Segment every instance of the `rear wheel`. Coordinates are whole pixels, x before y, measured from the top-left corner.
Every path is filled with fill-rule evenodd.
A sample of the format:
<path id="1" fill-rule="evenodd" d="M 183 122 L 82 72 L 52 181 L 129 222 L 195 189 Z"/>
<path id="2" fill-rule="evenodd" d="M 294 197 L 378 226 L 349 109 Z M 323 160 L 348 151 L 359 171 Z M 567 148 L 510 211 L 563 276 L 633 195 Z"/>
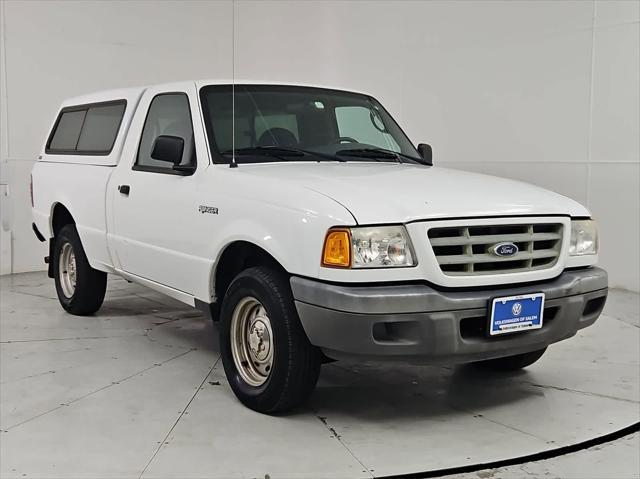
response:
<path id="1" fill-rule="evenodd" d="M 93 269 L 89 264 L 76 229 L 74 225 L 70 224 L 64 226 L 55 237 L 54 252 L 52 257 L 54 277 L 58 299 L 63 308 L 68 312 L 75 315 L 88 315 L 98 311 L 105 297 L 107 277 L 106 273 Z"/>
<path id="2" fill-rule="evenodd" d="M 248 407 L 259 412 L 272 414 L 289 410 L 303 403 L 312 392 L 318 379 L 322 357 L 320 351 L 309 342 L 299 320 L 291 294 L 288 279 L 284 274 L 266 267 L 253 267 L 242 272 L 235 278 L 226 292 L 222 307 L 219 333 L 221 353 L 224 369 L 231 388 L 240 401 Z"/>
<path id="3" fill-rule="evenodd" d="M 547 349 L 546 347 L 542 349 L 517 355 L 483 361 L 477 362 L 476 365 L 489 369 L 499 371 L 513 371 L 528 367 L 540 359 Z"/>

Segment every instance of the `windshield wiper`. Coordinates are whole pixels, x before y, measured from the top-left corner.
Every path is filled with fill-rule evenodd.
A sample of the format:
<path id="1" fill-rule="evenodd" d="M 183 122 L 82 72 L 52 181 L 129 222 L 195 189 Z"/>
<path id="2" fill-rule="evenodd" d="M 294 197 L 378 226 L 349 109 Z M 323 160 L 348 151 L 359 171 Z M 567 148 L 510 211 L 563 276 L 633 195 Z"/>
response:
<path id="1" fill-rule="evenodd" d="M 396 155 L 400 163 L 404 163 L 401 158 L 405 158 L 413 162 L 415 162 L 419 164 L 423 164 L 423 161 L 419 158 L 414 157 L 401 152 L 398 152 L 381 148 L 376 148 L 376 151 L 382 151 L 390 153 Z"/>
<path id="2" fill-rule="evenodd" d="M 243 156 L 256 155 L 263 155 L 281 159 L 288 162 L 290 157 L 298 157 L 311 156 L 331 161 L 337 161 L 341 162 L 346 161 L 331 155 L 302 149 L 276 146 L 257 146 L 255 147 L 248 147 L 236 149 L 234 154 Z M 234 150 L 227 150 L 220 153 L 223 155 L 232 155 Z"/>
<path id="3" fill-rule="evenodd" d="M 358 148 L 356 149 L 346 149 L 337 151 L 336 154 L 338 156 L 348 156 L 364 158 L 377 159 L 391 159 L 395 160 L 400 163 L 402 162 L 397 153 L 388 150 L 373 148 Z"/>
<path id="4" fill-rule="evenodd" d="M 300 157 L 304 156 L 304 153 L 293 149 L 278 147 L 248 147 L 246 148 L 240 148 L 235 150 L 235 155 L 243 156 L 256 155 L 261 155 L 268 156 L 288 161 L 288 157 Z M 227 150 L 220 153 L 223 155 L 234 155 L 234 150 Z"/>
<path id="5" fill-rule="evenodd" d="M 406 159 L 419 164 L 424 164 L 419 159 L 403 153 L 381 148 L 358 148 L 356 149 L 347 149 L 336 152 L 336 155 L 350 156 L 357 157 L 377 159 L 394 159 L 399 163 L 403 164 L 404 162 L 402 158 L 406 158 Z"/>

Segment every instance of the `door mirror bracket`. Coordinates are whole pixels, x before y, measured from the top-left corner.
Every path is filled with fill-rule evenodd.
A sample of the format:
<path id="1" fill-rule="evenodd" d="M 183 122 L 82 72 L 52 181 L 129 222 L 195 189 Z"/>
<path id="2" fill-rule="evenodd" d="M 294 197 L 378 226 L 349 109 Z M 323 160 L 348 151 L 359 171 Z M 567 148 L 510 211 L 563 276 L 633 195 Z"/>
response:
<path id="1" fill-rule="evenodd" d="M 191 164 L 187 164 L 189 165 L 173 165 L 172 169 L 175 171 L 179 172 L 184 175 L 190 175 L 194 173 L 196 169 L 196 166 Z"/>

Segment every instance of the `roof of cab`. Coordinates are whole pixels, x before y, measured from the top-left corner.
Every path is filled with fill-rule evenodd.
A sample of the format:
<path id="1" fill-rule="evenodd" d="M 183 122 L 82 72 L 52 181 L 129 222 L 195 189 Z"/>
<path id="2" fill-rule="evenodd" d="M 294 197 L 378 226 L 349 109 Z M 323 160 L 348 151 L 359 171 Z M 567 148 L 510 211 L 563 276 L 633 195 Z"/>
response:
<path id="1" fill-rule="evenodd" d="M 175 82 L 141 86 L 128 88 L 108 90 L 94 92 L 66 99 L 62 102 L 62 107 L 75 105 L 79 105 L 119 99 L 133 100 L 139 98 L 148 88 L 161 89 L 165 86 L 169 89 L 175 88 L 178 83 L 189 83 L 188 82 Z M 241 80 L 236 78 L 235 84 L 240 85 L 273 85 L 316 88 L 345 91 L 354 93 L 367 94 L 367 93 L 351 89 L 334 86 L 278 81 Z M 205 86 L 216 85 L 230 85 L 235 82 L 231 79 L 218 79 L 216 80 L 200 80 L 192 81 L 198 89 Z"/>
<path id="2" fill-rule="evenodd" d="M 100 91 L 65 99 L 62 103 L 61 107 L 80 105 L 120 99 L 125 99 L 129 101 L 135 99 L 139 98 L 147 87 L 138 87 L 134 88 L 119 89 Z"/>
<path id="3" fill-rule="evenodd" d="M 342 86 L 314 84 L 282 81 L 251 80 L 239 79 L 235 79 L 235 83 L 237 85 L 265 85 L 280 86 L 303 87 L 343 91 L 353 93 L 368 95 L 368 93 Z M 234 82 L 231 78 L 226 80 L 198 80 L 195 82 L 198 89 L 204 86 L 217 85 L 230 85 Z"/>

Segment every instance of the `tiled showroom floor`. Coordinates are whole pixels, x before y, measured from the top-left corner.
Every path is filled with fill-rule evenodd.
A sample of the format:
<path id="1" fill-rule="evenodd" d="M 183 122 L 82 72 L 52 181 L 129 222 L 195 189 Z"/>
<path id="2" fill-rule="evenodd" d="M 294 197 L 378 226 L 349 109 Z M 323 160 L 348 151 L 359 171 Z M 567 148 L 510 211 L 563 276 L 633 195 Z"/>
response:
<path id="1" fill-rule="evenodd" d="M 52 281 L 42 272 L 1 277 L 0 342 L 0 477 L 5 478 L 39 477 L 74 478 L 329 478 L 376 477 L 469 465 L 551 450 L 604 435 L 640 421 L 639 373 L 640 363 L 639 295 L 612 290 L 605 312 L 595 325 L 579 332 L 576 337 L 551 347 L 540 362 L 522 372 L 501 375 L 468 368 L 336 363 L 324 365 L 318 386 L 308 405 L 296 413 L 278 417 L 263 416 L 240 406 L 227 385 L 219 359 L 215 327 L 197 311 L 141 287 L 110 277 L 107 298 L 101 311 L 93 317 L 75 317 L 64 313 L 58 305 Z M 640 473 L 638 433 L 584 451 L 492 471 L 479 471 L 455 478 L 524 477 L 638 477 Z"/>

